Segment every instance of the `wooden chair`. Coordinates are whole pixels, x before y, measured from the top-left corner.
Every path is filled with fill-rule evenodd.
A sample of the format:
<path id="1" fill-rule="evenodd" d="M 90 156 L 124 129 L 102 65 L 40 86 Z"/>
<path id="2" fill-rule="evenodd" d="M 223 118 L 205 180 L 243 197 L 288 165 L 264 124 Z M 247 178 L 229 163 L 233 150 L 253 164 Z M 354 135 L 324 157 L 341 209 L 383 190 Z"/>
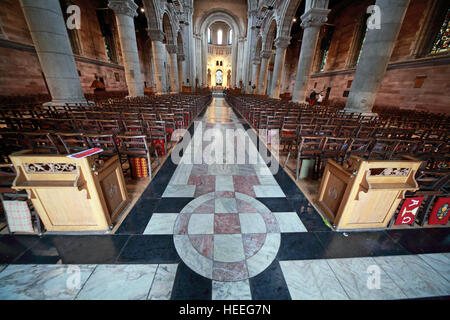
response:
<path id="1" fill-rule="evenodd" d="M 103 152 L 99 154 L 99 157 L 102 158 L 108 159 L 115 155 L 119 153 L 115 138 L 113 134 L 88 134 L 84 134 L 91 149 L 92 148 L 100 148 L 104 150 Z"/>
<path id="2" fill-rule="evenodd" d="M 152 178 L 152 164 L 150 154 L 150 149 L 147 142 L 147 137 L 144 135 L 120 135 L 116 137 L 119 139 L 119 154 L 127 159 L 121 159 L 121 163 L 128 161 L 131 175 L 133 175 L 132 170 L 132 165 L 131 158 L 142 158 L 146 159 L 147 163 L 148 173 L 149 177 Z M 154 149 L 156 158 L 158 158 L 157 154 L 156 149 Z"/>
<path id="3" fill-rule="evenodd" d="M 23 133 L 27 146 L 31 149 L 33 153 L 57 154 L 60 153 L 56 143 L 51 136 L 50 132 L 27 132 Z"/>
<path id="4" fill-rule="evenodd" d="M 64 153 L 69 154 L 80 152 L 89 148 L 88 142 L 87 141 L 83 134 L 84 133 L 56 133 L 56 135 L 60 142 L 64 148 Z"/>

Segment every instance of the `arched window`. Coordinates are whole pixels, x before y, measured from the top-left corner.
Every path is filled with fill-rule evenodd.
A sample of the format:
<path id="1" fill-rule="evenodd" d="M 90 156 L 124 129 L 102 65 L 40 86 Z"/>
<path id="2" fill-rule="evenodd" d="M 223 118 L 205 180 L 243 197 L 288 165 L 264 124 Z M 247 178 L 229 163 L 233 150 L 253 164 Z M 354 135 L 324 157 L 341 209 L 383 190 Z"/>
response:
<path id="1" fill-rule="evenodd" d="M 228 45 L 231 45 L 232 43 L 232 31 L 230 28 L 228 43 Z"/>
<path id="2" fill-rule="evenodd" d="M 207 33 L 208 43 L 211 44 L 211 30 L 212 29 L 208 28 Z"/>
<path id="3" fill-rule="evenodd" d="M 220 45 L 222 44 L 222 35 L 223 37 L 222 32 L 222 31 L 220 28 L 217 33 L 217 44 Z"/>
<path id="4" fill-rule="evenodd" d="M 222 84 L 222 72 L 221 70 L 217 70 L 216 73 L 216 84 L 217 86 L 221 86 Z"/>

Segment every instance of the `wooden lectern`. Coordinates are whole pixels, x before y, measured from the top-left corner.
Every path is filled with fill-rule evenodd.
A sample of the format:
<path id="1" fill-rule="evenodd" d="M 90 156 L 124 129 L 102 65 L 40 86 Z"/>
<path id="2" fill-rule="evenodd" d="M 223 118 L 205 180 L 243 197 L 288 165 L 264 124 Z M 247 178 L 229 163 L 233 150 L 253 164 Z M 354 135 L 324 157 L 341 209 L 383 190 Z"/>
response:
<path id="1" fill-rule="evenodd" d="M 98 160 L 98 154 L 79 159 L 75 159 L 62 155 L 32 154 L 30 150 L 25 150 L 10 155 L 11 160 L 15 167 L 17 175 L 13 183 L 13 189 L 25 189 L 29 194 L 35 208 L 48 231 L 107 231 L 129 202 L 125 183 L 118 156 L 116 155 L 103 162 Z"/>
<path id="2" fill-rule="evenodd" d="M 319 191 L 317 204 L 327 216 L 335 225 L 337 230 L 364 229 L 372 229 L 385 228 L 394 214 L 406 191 L 415 191 L 419 189 L 414 177 L 422 161 L 392 160 L 366 160 L 352 155 L 343 167 L 332 160 L 328 160 Z"/>

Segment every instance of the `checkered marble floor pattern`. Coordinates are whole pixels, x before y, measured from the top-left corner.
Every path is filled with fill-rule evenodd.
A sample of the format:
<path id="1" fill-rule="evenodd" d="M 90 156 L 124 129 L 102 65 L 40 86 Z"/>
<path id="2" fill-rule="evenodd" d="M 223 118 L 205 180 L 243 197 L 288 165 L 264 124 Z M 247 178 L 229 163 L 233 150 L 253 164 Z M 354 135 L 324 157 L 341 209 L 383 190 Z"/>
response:
<path id="1" fill-rule="evenodd" d="M 46 234 L 41 237 L 18 235 L 0 235 L 0 299 L 76 299 L 83 300 L 100 299 L 201 300 L 371 299 L 446 298 L 450 295 L 450 234 L 447 228 L 436 228 L 345 233 L 332 231 L 325 225 L 320 216 L 291 179 L 281 168 L 274 174 L 264 162 L 255 164 L 218 163 L 210 160 L 235 159 L 239 154 L 205 152 L 211 157 L 205 161 L 188 161 L 220 144 L 219 140 L 212 139 L 202 145 L 191 142 L 186 146 L 180 163 L 174 163 L 169 157 L 115 233 L 107 235 L 68 235 Z M 248 125 L 220 98 L 216 98 L 199 119 L 197 126 L 189 128 L 190 135 L 199 136 L 202 130 L 213 129 L 212 136 L 221 136 L 225 129 L 249 129 Z M 248 156 L 258 152 L 257 143 L 248 143 L 243 151 Z M 225 136 L 224 141 L 234 142 L 233 137 Z M 371 282 L 373 274 L 380 280 Z"/>
<path id="2" fill-rule="evenodd" d="M 178 213 L 154 212 L 143 234 L 160 234 L 173 235 L 176 250 L 183 262 L 201 276 L 217 281 L 241 281 L 260 274 L 273 262 L 280 246 L 281 232 L 307 232 L 296 212 L 273 212 L 256 198 L 286 197 L 273 175 L 258 153 L 257 148 L 250 139 L 232 109 L 225 106 L 224 100 L 220 99 L 214 107 L 210 107 L 201 121 L 196 123 L 196 130 L 162 196 L 164 198 L 178 198 L 189 197 L 194 198 Z M 237 150 L 232 151 L 233 156 L 229 160 L 230 148 L 237 149 L 234 133 L 228 136 L 230 129 L 243 130 L 236 134 L 247 138 L 246 156 L 254 152 L 256 163 L 249 163 L 251 158 L 243 156 L 239 165 Z M 205 143 L 206 129 L 216 137 L 209 143 Z M 196 155 L 203 155 L 201 161 L 195 161 Z M 217 151 L 216 146 L 223 152 Z"/>

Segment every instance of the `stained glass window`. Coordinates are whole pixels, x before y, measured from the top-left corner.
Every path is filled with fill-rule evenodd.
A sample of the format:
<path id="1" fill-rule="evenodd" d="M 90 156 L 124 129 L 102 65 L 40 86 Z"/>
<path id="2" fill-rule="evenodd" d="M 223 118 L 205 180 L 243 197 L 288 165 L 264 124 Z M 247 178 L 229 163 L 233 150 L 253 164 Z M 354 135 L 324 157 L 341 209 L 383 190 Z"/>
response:
<path id="1" fill-rule="evenodd" d="M 327 49 L 323 51 L 322 59 L 320 69 L 321 72 L 324 71 L 327 59 L 328 51 L 328 49 Z"/>
<path id="2" fill-rule="evenodd" d="M 230 30 L 229 34 L 228 45 L 231 45 L 232 43 L 232 30 Z"/>
<path id="3" fill-rule="evenodd" d="M 356 64 L 358 64 L 360 59 L 363 47 L 367 32 L 367 28 L 366 27 L 365 33 L 363 39 L 361 43 L 361 47 L 358 55 Z"/>
<path id="4" fill-rule="evenodd" d="M 440 53 L 449 51 L 450 35 L 450 27 L 449 23 L 450 17 L 450 8 L 449 8 L 446 15 L 442 25 L 437 35 L 432 47 L 431 52 L 432 54 L 436 53 Z"/>

